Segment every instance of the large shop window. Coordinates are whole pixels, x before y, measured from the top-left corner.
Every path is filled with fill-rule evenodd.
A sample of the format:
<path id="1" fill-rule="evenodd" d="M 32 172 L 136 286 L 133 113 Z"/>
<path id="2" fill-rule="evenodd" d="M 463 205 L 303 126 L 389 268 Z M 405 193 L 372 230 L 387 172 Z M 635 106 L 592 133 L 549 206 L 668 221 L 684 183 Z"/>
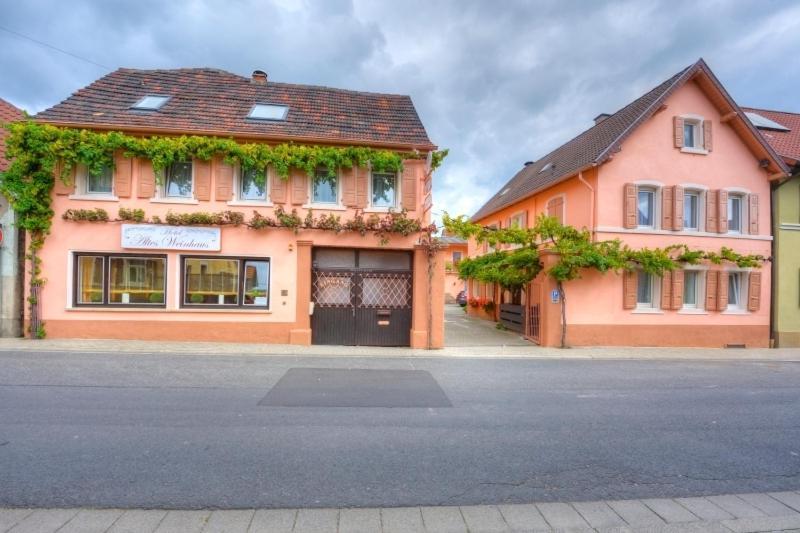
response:
<path id="1" fill-rule="evenodd" d="M 134 306 L 165 307 L 166 275 L 166 256 L 139 256 L 119 254 L 83 254 L 79 253 L 75 255 L 74 303 L 78 306 L 100 306 L 123 307 Z"/>
<path id="2" fill-rule="evenodd" d="M 181 305 L 185 307 L 232 307 L 269 308 L 269 278 L 270 272 L 268 259 L 201 257 L 184 257 L 182 261 L 183 283 Z"/>

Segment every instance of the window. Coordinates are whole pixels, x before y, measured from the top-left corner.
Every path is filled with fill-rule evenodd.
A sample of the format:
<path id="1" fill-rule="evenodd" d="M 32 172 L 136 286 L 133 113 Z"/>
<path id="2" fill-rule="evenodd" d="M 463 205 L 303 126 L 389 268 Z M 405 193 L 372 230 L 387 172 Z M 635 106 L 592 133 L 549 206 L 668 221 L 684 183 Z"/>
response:
<path id="1" fill-rule="evenodd" d="M 655 221 L 655 190 L 640 187 L 637 192 L 638 202 L 638 214 L 637 223 L 639 227 L 654 227 Z"/>
<path id="2" fill-rule="evenodd" d="M 338 204 L 338 178 L 335 174 L 331 176 L 327 169 L 318 169 L 315 174 L 312 183 L 312 203 L 325 204 Z"/>
<path id="3" fill-rule="evenodd" d="M 742 233 L 743 205 L 743 197 L 740 195 L 729 194 L 728 199 L 728 232 L 737 233 Z"/>
<path id="4" fill-rule="evenodd" d="M 643 308 L 647 309 L 651 308 L 655 308 L 655 289 L 654 276 L 641 271 L 638 272 L 637 289 L 637 308 Z"/>
<path id="5" fill-rule="evenodd" d="M 377 207 L 396 207 L 397 177 L 395 173 L 380 173 L 372 172 L 372 206 Z"/>
<path id="6" fill-rule="evenodd" d="M 130 107 L 133 109 L 140 110 L 155 111 L 160 109 L 170 98 L 169 96 L 147 95 Z"/>
<path id="7" fill-rule="evenodd" d="M 564 214 L 565 200 L 563 194 L 562 196 L 558 196 L 551 199 L 547 202 L 546 207 L 548 216 L 556 218 L 560 223 L 564 224 Z"/>
<path id="8" fill-rule="evenodd" d="M 166 300 L 166 255 L 148 255 L 142 256 L 122 254 L 77 254 L 76 256 L 74 276 L 74 303 L 78 306 L 141 306 L 164 307 Z"/>
<path id="9" fill-rule="evenodd" d="M 201 257 L 183 257 L 182 262 L 183 279 L 181 305 L 185 307 L 252 307 L 269 308 L 269 259 Z"/>
<path id="10" fill-rule="evenodd" d="M 524 229 L 526 225 L 525 213 L 518 213 L 509 218 L 509 228 L 519 228 Z"/>
<path id="11" fill-rule="evenodd" d="M 728 309 L 733 310 L 745 310 L 747 301 L 746 296 L 746 272 L 729 272 L 728 279 Z"/>
<path id="12" fill-rule="evenodd" d="M 193 194 L 192 162 L 174 162 L 165 169 L 165 184 L 164 189 L 166 197 L 175 198 L 192 198 Z"/>
<path id="13" fill-rule="evenodd" d="M 699 200 L 700 196 L 698 192 L 692 191 L 686 191 L 684 194 L 684 229 L 696 231 L 699 229 L 699 208 L 700 204 Z"/>
<path id="14" fill-rule="evenodd" d="M 259 201 L 267 201 L 267 180 L 265 170 L 261 169 L 242 167 L 240 174 L 239 198 L 242 200 Z"/>
<path id="15" fill-rule="evenodd" d="M 255 104 L 251 109 L 247 117 L 248 119 L 284 121 L 288 113 L 288 107 L 284 105 L 268 104 Z"/>
<path id="16" fill-rule="evenodd" d="M 452 262 L 454 266 L 458 265 L 462 258 L 462 252 L 458 251 L 456 251 L 452 253 Z"/>
<path id="17" fill-rule="evenodd" d="M 86 191 L 85 189 L 86 194 L 111 195 L 113 191 L 113 168 L 110 166 L 105 166 L 98 172 L 92 172 L 87 170 L 85 183 Z"/>
<path id="18" fill-rule="evenodd" d="M 701 276 L 699 271 L 695 270 L 684 270 L 683 308 L 695 309 L 700 308 L 698 295 L 701 294 L 700 285 Z"/>
<path id="19" fill-rule="evenodd" d="M 694 119 L 684 118 L 683 144 L 685 148 L 703 149 L 703 142 L 702 119 Z"/>

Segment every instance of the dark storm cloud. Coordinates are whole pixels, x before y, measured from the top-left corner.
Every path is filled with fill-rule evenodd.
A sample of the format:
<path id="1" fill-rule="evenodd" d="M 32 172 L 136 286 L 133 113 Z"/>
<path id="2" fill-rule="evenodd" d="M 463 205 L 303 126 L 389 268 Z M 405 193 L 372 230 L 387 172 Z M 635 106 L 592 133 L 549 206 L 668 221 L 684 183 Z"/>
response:
<path id="1" fill-rule="evenodd" d="M 795 2 L 712 2 L 468 1 L 461 0 L 388 2 L 366 1 L 251 1 L 21 2 L 4 2 L 0 24 L 110 67 L 166 68 L 184 66 L 212 66 L 243 74 L 262 67 L 274 80 L 411 94 L 433 141 L 451 149 L 451 156 L 436 179 L 436 210 L 471 213 L 527 160 L 538 158 L 590 125 L 595 114 L 614 111 L 702 55 L 740 103 L 800 111 L 796 88 L 800 83 L 795 50 L 800 49 L 800 11 Z M 0 95 L 32 112 L 48 107 L 106 72 L 99 68 L 0 31 Z"/>

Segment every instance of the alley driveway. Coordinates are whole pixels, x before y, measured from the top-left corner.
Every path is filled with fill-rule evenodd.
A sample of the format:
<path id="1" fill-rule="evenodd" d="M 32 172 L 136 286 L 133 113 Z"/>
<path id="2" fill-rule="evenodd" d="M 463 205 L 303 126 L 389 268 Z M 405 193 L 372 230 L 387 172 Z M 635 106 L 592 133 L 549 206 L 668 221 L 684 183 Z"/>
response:
<path id="1" fill-rule="evenodd" d="M 0 506 L 187 508 L 232 508 L 457 505 L 668 497 L 800 489 L 800 364 L 785 362 L 619 361 L 446 358 L 284 357 L 93 353 L 24 353 L 0 353 Z"/>
<path id="2" fill-rule="evenodd" d="M 495 322 L 468 317 L 461 305 L 445 305 L 445 347 L 473 347 L 484 346 L 488 347 L 511 346 L 527 346 L 534 347 L 534 344 L 526 340 L 517 333 L 497 329 Z"/>

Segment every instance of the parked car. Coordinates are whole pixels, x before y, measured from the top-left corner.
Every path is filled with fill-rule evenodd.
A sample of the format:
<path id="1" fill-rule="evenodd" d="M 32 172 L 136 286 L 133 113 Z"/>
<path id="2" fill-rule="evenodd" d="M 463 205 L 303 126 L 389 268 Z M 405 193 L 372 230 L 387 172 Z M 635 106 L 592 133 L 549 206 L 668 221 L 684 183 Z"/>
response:
<path id="1" fill-rule="evenodd" d="M 466 292 L 467 291 L 463 290 L 458 293 L 458 294 L 456 298 L 456 303 L 463 307 L 467 305 L 467 297 Z"/>

